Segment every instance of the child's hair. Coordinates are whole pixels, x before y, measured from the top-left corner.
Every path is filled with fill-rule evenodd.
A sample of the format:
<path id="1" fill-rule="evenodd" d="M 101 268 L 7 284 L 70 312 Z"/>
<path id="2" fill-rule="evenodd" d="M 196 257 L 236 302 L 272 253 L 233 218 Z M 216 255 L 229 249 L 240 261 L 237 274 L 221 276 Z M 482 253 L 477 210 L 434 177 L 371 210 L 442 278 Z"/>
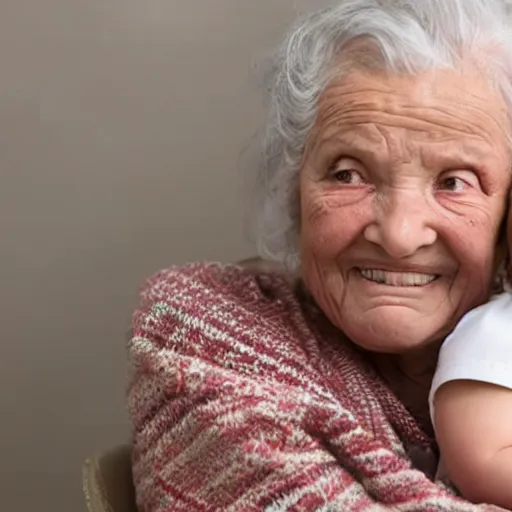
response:
<path id="1" fill-rule="evenodd" d="M 496 294 L 505 291 L 512 291 L 512 274 L 511 270 L 512 244 L 512 223 L 510 207 L 511 203 L 509 194 L 506 207 L 506 212 L 500 226 L 496 242 L 493 265 L 493 273 L 492 294 Z"/>
<path id="2" fill-rule="evenodd" d="M 512 291 L 512 219 L 511 200 L 512 190 L 510 188 L 506 208 L 506 214 L 503 219 L 499 234 L 495 260 L 497 264 L 497 269 L 496 274 L 501 286 L 502 290 Z"/>

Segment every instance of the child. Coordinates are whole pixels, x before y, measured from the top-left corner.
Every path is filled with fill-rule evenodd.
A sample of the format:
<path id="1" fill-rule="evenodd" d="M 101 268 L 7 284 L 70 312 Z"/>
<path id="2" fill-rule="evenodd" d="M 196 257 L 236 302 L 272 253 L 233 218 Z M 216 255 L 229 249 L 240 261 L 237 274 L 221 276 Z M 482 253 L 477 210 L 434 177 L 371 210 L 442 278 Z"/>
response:
<path id="1" fill-rule="evenodd" d="M 490 302 L 471 311 L 464 316 L 442 347 L 430 394 L 430 409 L 441 454 L 441 465 L 450 480 L 460 491 L 465 498 L 477 503 L 489 503 L 512 510 L 512 295 L 510 289 L 493 297 Z M 512 228 L 509 217 L 509 230 Z M 509 235 L 509 246 L 512 241 Z"/>

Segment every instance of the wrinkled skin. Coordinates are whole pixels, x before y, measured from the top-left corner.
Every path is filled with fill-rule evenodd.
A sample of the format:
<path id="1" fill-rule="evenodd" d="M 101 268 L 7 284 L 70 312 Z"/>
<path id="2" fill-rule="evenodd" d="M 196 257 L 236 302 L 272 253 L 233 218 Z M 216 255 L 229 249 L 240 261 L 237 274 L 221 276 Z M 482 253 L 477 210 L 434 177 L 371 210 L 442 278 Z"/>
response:
<path id="1" fill-rule="evenodd" d="M 328 318 L 356 344 L 376 354 L 375 358 L 384 373 L 392 374 L 399 367 L 400 378 L 392 377 L 394 387 L 402 389 L 409 379 L 428 391 L 440 344 L 464 313 L 488 299 L 493 275 L 495 248 L 506 205 L 511 163 L 508 141 L 509 127 L 504 99 L 491 89 L 483 74 L 469 67 L 458 71 L 433 71 L 415 76 L 396 76 L 374 71 L 355 71 L 331 83 L 320 98 L 317 120 L 308 140 L 300 175 L 302 275 L 308 288 Z"/>

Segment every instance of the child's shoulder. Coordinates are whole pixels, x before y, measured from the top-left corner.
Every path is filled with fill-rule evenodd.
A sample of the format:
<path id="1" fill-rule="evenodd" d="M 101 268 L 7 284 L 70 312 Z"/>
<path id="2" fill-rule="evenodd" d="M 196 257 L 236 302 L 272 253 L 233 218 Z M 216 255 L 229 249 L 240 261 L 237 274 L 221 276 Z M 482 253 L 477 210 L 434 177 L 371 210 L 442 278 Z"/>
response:
<path id="1" fill-rule="evenodd" d="M 477 307 L 469 311 L 461 318 L 452 332 L 446 339 L 445 344 L 461 337 L 468 339 L 476 339 L 482 336 L 486 337 L 491 334 L 503 334 L 503 328 L 507 327 L 509 336 L 512 336 L 512 293 L 507 291 L 503 291 L 492 296 L 488 302 Z"/>
<path id="2" fill-rule="evenodd" d="M 438 360 L 437 373 L 435 380 L 439 380 L 439 375 L 444 374 L 443 380 L 454 380 L 467 379 L 495 383 L 499 375 L 506 375 L 507 387 L 512 387 L 512 373 L 510 369 L 512 362 L 512 294 L 508 292 L 503 292 L 492 297 L 487 303 L 472 310 L 463 317 L 452 332 L 446 339 L 441 348 Z M 505 385 L 501 376 L 499 385 Z"/>

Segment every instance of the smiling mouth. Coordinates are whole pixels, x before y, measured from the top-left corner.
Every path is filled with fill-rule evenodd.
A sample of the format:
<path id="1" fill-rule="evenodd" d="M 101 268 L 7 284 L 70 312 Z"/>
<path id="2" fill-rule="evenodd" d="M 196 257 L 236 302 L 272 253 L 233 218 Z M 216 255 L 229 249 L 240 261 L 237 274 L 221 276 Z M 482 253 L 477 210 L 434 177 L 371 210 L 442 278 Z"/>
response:
<path id="1" fill-rule="evenodd" d="M 418 287 L 427 286 L 439 278 L 439 275 L 434 274 L 430 274 L 410 272 L 394 272 L 382 270 L 370 269 L 362 269 L 358 269 L 361 276 L 365 279 L 372 282 L 389 286 L 400 287 Z"/>

